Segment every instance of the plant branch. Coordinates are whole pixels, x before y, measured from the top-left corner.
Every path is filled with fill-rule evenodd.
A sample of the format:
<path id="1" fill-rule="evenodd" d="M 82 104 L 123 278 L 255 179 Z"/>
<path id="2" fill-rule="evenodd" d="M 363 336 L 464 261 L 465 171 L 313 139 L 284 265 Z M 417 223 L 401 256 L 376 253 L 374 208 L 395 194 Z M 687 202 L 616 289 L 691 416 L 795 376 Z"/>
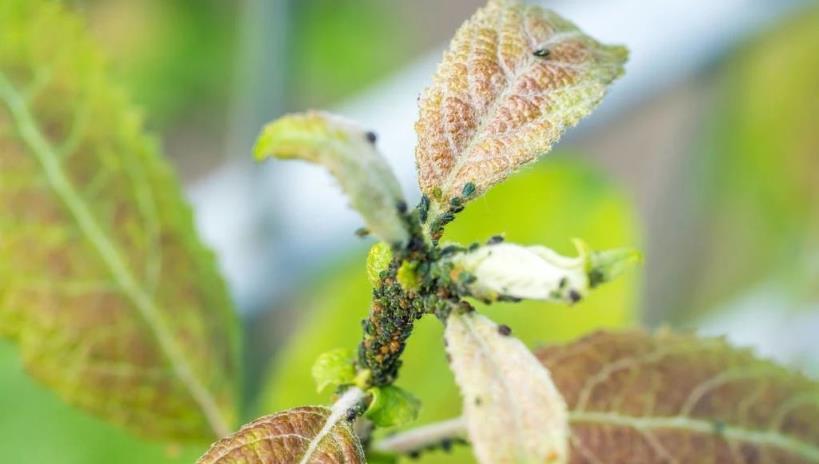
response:
<path id="1" fill-rule="evenodd" d="M 446 443 L 452 443 L 457 441 L 466 442 L 466 424 L 464 418 L 459 417 L 445 421 L 431 424 L 390 436 L 376 443 L 374 449 L 380 452 L 392 454 L 407 454 L 411 455 L 419 453 L 424 450 L 441 446 L 446 447 Z"/>

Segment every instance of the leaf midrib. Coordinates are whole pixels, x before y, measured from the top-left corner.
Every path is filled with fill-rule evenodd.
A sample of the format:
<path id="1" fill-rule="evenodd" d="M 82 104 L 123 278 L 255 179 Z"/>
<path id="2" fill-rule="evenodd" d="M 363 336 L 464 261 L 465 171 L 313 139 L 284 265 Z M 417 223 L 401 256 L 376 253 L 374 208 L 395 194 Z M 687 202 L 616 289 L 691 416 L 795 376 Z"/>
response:
<path id="1" fill-rule="evenodd" d="M 161 350 L 168 360 L 174 373 L 186 388 L 201 409 L 216 436 L 226 436 L 229 432 L 229 423 L 223 416 L 214 397 L 194 375 L 188 361 L 169 328 L 162 319 L 160 309 L 140 285 L 126 265 L 113 240 L 109 238 L 97 222 L 87 204 L 78 193 L 60 166 L 56 152 L 42 132 L 22 96 L 0 71 L 0 100 L 4 101 L 16 125 L 17 132 L 39 162 L 53 191 L 62 201 L 73 217 L 78 227 L 96 250 L 115 281 L 140 314 L 156 338 Z"/>
<path id="2" fill-rule="evenodd" d="M 609 412 L 576 412 L 570 412 L 570 424 L 576 424 L 580 423 L 619 426 L 631 428 L 642 431 L 668 429 L 710 434 L 715 434 L 715 424 L 711 421 L 682 416 L 658 417 L 638 417 Z M 761 431 L 747 429 L 726 424 L 718 435 L 726 440 L 751 443 L 763 446 L 769 446 L 783 450 L 801 457 L 819 463 L 819 447 L 810 444 L 775 431 Z"/>

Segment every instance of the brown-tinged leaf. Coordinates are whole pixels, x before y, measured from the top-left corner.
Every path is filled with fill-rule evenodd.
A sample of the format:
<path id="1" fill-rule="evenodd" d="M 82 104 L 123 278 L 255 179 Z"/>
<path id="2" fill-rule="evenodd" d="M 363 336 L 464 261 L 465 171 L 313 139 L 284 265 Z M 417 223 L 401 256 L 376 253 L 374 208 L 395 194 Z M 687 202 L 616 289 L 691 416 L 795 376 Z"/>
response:
<path id="1" fill-rule="evenodd" d="M 328 426 L 328 421 L 333 420 L 333 411 L 325 407 L 300 407 L 258 419 L 242 427 L 238 432 L 215 443 L 204 456 L 198 460 L 196 464 L 297 464 L 362 464 L 366 462 L 359 440 L 347 422 L 343 420 L 334 422 Z"/>
<path id="2" fill-rule="evenodd" d="M 751 352 L 732 348 L 722 339 L 705 339 L 662 331 L 652 335 L 638 330 L 624 333 L 598 333 L 564 346 L 553 346 L 537 350 L 538 357 L 550 371 L 570 410 L 571 438 L 571 463 L 639 464 L 644 463 L 759 463 L 796 464 L 819 463 L 819 383 L 754 356 Z"/>
<path id="3" fill-rule="evenodd" d="M 483 464 L 524 463 L 567 463 L 569 429 L 566 405 L 551 379 L 549 373 L 525 345 L 509 333 L 507 327 L 500 327 L 489 319 L 474 312 L 459 314 L 453 312 L 447 320 L 445 335 L 451 368 L 462 393 L 467 430 L 476 456 Z"/>
<path id="4" fill-rule="evenodd" d="M 549 151 L 565 129 L 574 125 L 598 104 L 610 83 L 621 74 L 627 53 L 623 47 L 603 45 L 586 35 L 575 26 L 549 10 L 512 0 L 490 0 L 488 5 L 480 10 L 458 30 L 430 86 L 420 98 L 420 116 L 416 126 L 419 139 L 416 155 L 421 190 L 439 205 L 445 205 L 453 197 L 461 196 L 465 185 L 472 183 L 476 187 L 474 195 L 501 181 L 518 168 Z"/>
<path id="5" fill-rule="evenodd" d="M 224 283 L 220 279 L 211 253 L 202 246 L 194 231 L 191 213 L 167 164 L 157 155 L 154 142 L 144 135 L 141 120 L 121 92 L 110 82 L 102 60 L 77 19 L 58 2 L 37 0 L 3 0 L 0 4 L 0 257 L 0 334 L 17 341 L 26 369 L 68 402 L 145 436 L 169 439 L 211 439 L 232 429 L 236 418 L 238 330 Z"/>

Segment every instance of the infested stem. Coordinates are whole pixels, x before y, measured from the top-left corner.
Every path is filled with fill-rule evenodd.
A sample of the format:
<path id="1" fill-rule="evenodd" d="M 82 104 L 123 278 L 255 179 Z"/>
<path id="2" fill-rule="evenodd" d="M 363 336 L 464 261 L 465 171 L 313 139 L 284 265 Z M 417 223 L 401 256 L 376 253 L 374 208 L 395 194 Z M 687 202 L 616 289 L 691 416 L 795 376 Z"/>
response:
<path id="1" fill-rule="evenodd" d="M 461 417 L 449 420 L 431 424 L 390 436 L 376 443 L 373 448 L 380 452 L 391 454 L 403 454 L 412 455 L 428 449 L 444 446 L 448 443 L 465 442 L 466 438 L 466 421 Z"/>

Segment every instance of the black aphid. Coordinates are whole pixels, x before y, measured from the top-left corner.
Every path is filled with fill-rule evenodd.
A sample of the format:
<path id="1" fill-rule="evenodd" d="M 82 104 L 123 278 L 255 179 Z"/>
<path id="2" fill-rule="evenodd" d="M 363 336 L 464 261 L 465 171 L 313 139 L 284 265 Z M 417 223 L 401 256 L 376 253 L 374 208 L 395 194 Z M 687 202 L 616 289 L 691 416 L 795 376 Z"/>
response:
<path id="1" fill-rule="evenodd" d="M 502 324 L 498 326 L 498 333 L 504 336 L 509 336 L 512 332 L 511 328 L 508 325 Z"/>
<path id="2" fill-rule="evenodd" d="M 550 56 L 551 52 L 548 48 L 539 48 L 533 52 L 533 55 L 540 58 L 547 58 Z"/>
<path id="3" fill-rule="evenodd" d="M 365 135 L 368 142 L 374 145 L 377 141 L 377 135 L 376 133 L 372 131 L 368 131 Z"/>

